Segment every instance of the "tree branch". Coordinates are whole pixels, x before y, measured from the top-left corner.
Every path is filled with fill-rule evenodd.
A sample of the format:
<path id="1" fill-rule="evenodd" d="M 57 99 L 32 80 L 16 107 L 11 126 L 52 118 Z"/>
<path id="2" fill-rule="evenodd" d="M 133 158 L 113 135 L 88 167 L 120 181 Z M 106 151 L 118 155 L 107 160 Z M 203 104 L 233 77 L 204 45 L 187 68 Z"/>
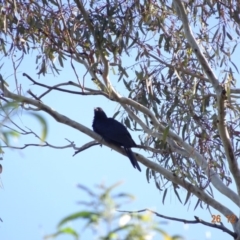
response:
<path id="1" fill-rule="evenodd" d="M 201 167 L 205 173 L 209 178 L 216 189 L 228 198 L 232 200 L 236 205 L 240 207 L 239 199 L 237 194 L 229 188 L 225 186 L 219 177 L 209 166 L 207 162 L 198 151 L 184 141 L 176 134 L 170 129 L 169 130 L 167 140 L 171 146 L 173 142 L 169 142 L 169 138 L 177 142 L 180 146 L 184 148 L 186 152 L 181 152 L 187 157 L 194 158 L 199 167 Z M 136 109 L 149 116 L 155 125 L 155 129 L 159 129 L 162 133 L 165 129 L 165 125 L 164 127 L 155 117 L 150 110 L 131 99 L 121 97 L 119 100 L 119 102 L 122 106 L 135 121 L 147 132 L 153 136 L 157 137 L 161 140 L 161 136 L 159 132 L 155 130 L 155 131 L 149 129 L 131 110 L 126 104 L 133 106 Z M 176 147 L 175 150 L 180 153 Z"/>
<path id="2" fill-rule="evenodd" d="M 73 157 L 74 156 L 79 153 L 89 148 L 97 145 L 101 145 L 102 144 L 96 141 L 92 141 L 90 142 L 89 142 L 83 145 L 82 147 L 78 148 L 78 150 L 74 153 Z"/>
<path id="3" fill-rule="evenodd" d="M 236 160 L 231 142 L 229 136 L 227 127 L 225 121 L 225 108 L 224 104 L 225 98 L 225 93 L 224 95 L 225 90 L 223 88 L 219 83 L 207 60 L 204 56 L 194 37 L 191 29 L 189 25 L 187 16 L 185 8 L 183 2 L 179 0 L 174 0 L 174 4 L 178 15 L 181 19 L 186 37 L 189 43 L 194 51 L 197 58 L 214 89 L 216 94 L 218 107 L 218 128 L 225 152 L 227 160 L 228 160 L 229 168 L 232 174 L 235 181 L 238 193 L 238 196 L 240 196 L 240 171 Z M 237 203 L 239 207 L 240 201 L 238 198 Z"/>
<path id="4" fill-rule="evenodd" d="M 18 101 L 32 105 L 45 112 L 52 116 L 56 121 L 69 126 L 93 138 L 94 139 L 124 155 L 127 153 L 121 148 L 103 141 L 102 137 L 83 125 L 77 122 L 72 120 L 66 116 L 59 113 L 43 103 L 34 99 L 27 98 L 27 97 L 15 94 L 11 92 L 6 88 L 2 82 L 0 85 L 5 97 Z M 178 177 L 173 173 L 160 166 L 160 165 L 150 161 L 141 155 L 134 153 L 137 160 L 146 166 L 163 175 L 169 180 L 176 184 L 178 184 L 192 193 L 197 197 L 224 215 L 233 215 L 232 211 L 225 206 L 218 202 L 203 191 L 199 188 L 193 185 Z"/>
<path id="5" fill-rule="evenodd" d="M 194 216 L 194 218 L 197 220 L 189 220 L 177 218 L 166 216 L 158 213 L 152 210 L 146 208 L 141 210 L 136 211 L 116 210 L 119 212 L 132 214 L 135 213 L 139 213 L 147 211 L 152 213 L 159 217 L 166 219 L 172 220 L 174 221 L 183 222 L 184 224 L 188 223 L 189 224 L 195 224 L 200 223 L 204 225 L 219 229 L 227 233 L 235 238 L 237 237 L 237 235 L 236 233 L 231 231 L 225 227 L 221 222 L 220 225 L 214 224 L 204 221 L 198 217 Z M 238 220 L 236 216 L 236 221 Z"/>
<path id="6" fill-rule="evenodd" d="M 62 91 L 60 92 L 65 92 L 73 94 L 84 95 L 102 95 L 106 97 L 108 97 L 109 96 L 102 91 L 97 91 L 92 89 L 86 88 L 84 89 L 90 92 L 85 92 L 73 91 L 65 89 L 59 88 L 59 86 L 74 86 L 80 88 L 80 86 L 76 84 L 71 81 L 64 83 L 58 84 L 54 86 L 49 86 L 38 82 L 31 78 L 28 74 L 24 73 L 23 72 L 23 76 L 25 76 L 32 82 L 36 85 L 49 89 L 47 91 L 42 94 L 38 97 L 32 95 L 32 93 L 28 92 L 31 95 L 36 99 L 40 99 L 51 91 L 53 90 Z"/>

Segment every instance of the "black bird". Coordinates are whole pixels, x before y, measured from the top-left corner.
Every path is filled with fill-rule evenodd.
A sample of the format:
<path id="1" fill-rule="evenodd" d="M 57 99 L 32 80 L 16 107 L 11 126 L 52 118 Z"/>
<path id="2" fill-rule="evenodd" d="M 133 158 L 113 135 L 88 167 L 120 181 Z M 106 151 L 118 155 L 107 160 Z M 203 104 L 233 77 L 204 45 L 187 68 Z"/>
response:
<path id="1" fill-rule="evenodd" d="M 134 168 L 136 168 L 140 171 L 142 170 L 141 169 L 132 151 L 131 152 L 131 147 L 135 147 L 137 146 L 130 134 L 124 125 L 112 118 L 108 118 L 104 111 L 99 107 L 98 107 L 94 109 L 94 117 L 92 126 L 94 131 L 104 138 L 104 140 L 108 142 L 124 148 L 124 149 Z"/>

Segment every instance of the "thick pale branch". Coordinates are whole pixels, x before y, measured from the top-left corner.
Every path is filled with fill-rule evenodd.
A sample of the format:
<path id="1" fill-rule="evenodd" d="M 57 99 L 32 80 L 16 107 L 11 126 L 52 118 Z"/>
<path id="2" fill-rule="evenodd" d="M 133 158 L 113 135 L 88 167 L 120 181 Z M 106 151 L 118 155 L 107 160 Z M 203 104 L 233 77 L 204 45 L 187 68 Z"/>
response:
<path id="1" fill-rule="evenodd" d="M 228 161 L 229 169 L 231 172 L 234 178 L 239 196 L 240 196 L 240 174 L 239 165 L 235 156 L 230 137 L 228 131 L 227 125 L 225 119 L 225 113 L 226 115 L 225 108 L 225 94 L 223 94 L 219 97 L 218 98 L 218 125 L 217 123 L 219 134 L 220 136 L 223 144 L 226 156 Z M 239 201 L 240 203 L 240 198 Z"/>
<path id="2" fill-rule="evenodd" d="M 103 49 L 102 50 L 102 45 L 99 39 L 99 36 L 95 33 L 97 32 L 92 25 L 92 24 L 89 18 L 88 14 L 85 9 L 81 1 L 79 0 L 75 0 L 76 3 L 83 16 L 83 17 L 87 24 L 94 37 L 96 47 L 96 51 L 99 55 L 103 63 L 104 67 L 103 73 L 102 75 L 105 85 L 110 92 L 110 96 L 113 92 L 114 95 L 117 95 L 117 93 L 111 85 L 111 83 L 109 80 L 109 62 L 104 53 L 107 50 Z"/>
<path id="3" fill-rule="evenodd" d="M 214 187 L 220 191 L 225 196 L 230 199 L 238 206 L 240 206 L 239 198 L 236 193 L 226 186 L 223 183 L 219 177 L 209 166 L 207 162 L 198 151 L 184 141 L 176 134 L 169 128 L 168 136 L 167 140 L 172 147 L 172 140 L 176 141 L 184 150 L 180 152 L 178 148 L 175 148 L 176 152 L 183 154 L 187 157 L 194 158 L 198 166 L 202 168 L 206 175 L 208 175 Z M 132 106 L 136 109 L 140 111 L 150 117 L 154 124 L 155 128 L 160 130 L 160 132 L 164 132 L 165 128 L 155 117 L 150 110 L 131 99 L 125 98 L 120 98 L 119 101 L 131 117 L 148 133 L 156 137 L 161 138 L 161 134 L 157 131 L 153 131 L 148 128 L 138 117 L 133 114 L 130 108 L 125 105 L 127 104 Z"/>
<path id="4" fill-rule="evenodd" d="M 188 41 L 195 53 L 198 59 L 198 60 L 202 67 L 209 80 L 212 84 L 214 88 L 217 93 L 221 92 L 221 86 L 220 86 L 218 81 L 207 60 L 202 52 L 202 51 L 197 43 L 196 39 L 194 37 L 191 29 L 189 25 L 187 16 L 184 4 L 181 0 L 174 0 L 174 4 L 175 4 L 178 15 L 182 21 L 183 26 L 186 37 Z"/>
<path id="5" fill-rule="evenodd" d="M 227 127 L 225 121 L 225 105 L 224 107 L 225 96 L 223 87 L 219 84 L 218 80 L 215 75 L 209 64 L 192 33 L 188 20 L 186 11 L 183 2 L 179 0 L 174 0 L 174 2 L 176 9 L 178 15 L 182 21 L 183 26 L 186 37 L 189 43 L 194 51 L 203 70 L 207 76 L 213 87 L 215 91 L 217 99 L 218 109 L 218 126 L 219 134 L 221 138 L 225 152 L 227 160 L 228 160 L 229 168 L 232 174 L 236 184 L 238 193 L 238 196 L 240 196 L 240 171 L 236 160 L 231 142 L 229 136 Z M 238 199 L 238 205 L 240 204 L 240 200 Z"/>
<path id="6" fill-rule="evenodd" d="M 150 161 L 141 155 L 138 155 L 137 158 L 139 161 L 148 167 L 161 174 L 170 181 L 181 186 L 186 189 L 192 193 L 198 198 L 218 211 L 225 216 L 231 215 L 233 217 L 234 213 L 228 209 L 228 208 L 212 198 L 202 190 L 199 188 L 187 182 L 186 180 L 178 178 L 174 173 L 170 172 L 164 168 L 155 163 L 151 161 Z M 233 222 L 232 225 L 235 231 L 237 222 Z"/>
<path id="7" fill-rule="evenodd" d="M 89 14 L 88 13 L 85 9 L 83 5 L 81 0 L 74 0 L 77 5 L 77 6 L 83 17 L 86 22 L 89 29 L 95 37 L 95 34 L 93 26 L 90 20 Z"/>

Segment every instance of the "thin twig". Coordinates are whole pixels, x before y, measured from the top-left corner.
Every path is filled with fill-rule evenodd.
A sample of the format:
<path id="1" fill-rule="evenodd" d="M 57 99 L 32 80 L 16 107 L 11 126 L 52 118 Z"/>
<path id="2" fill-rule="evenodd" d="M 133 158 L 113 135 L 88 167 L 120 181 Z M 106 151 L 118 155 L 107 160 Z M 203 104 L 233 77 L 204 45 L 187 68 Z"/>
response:
<path id="1" fill-rule="evenodd" d="M 139 213 L 147 211 L 152 213 L 159 217 L 166 219 L 175 221 L 182 222 L 185 224 L 187 223 L 190 224 L 195 224 L 200 223 L 204 225 L 219 229 L 227 233 L 235 238 L 237 237 L 237 234 L 233 232 L 228 229 L 220 222 L 220 225 L 215 224 L 207 222 L 203 220 L 198 217 L 194 216 L 194 218 L 197 220 L 189 220 L 178 218 L 171 217 L 160 214 L 152 210 L 145 208 L 147 209 L 144 209 L 136 211 L 128 211 L 116 210 L 119 212 L 132 214 L 135 213 Z"/>

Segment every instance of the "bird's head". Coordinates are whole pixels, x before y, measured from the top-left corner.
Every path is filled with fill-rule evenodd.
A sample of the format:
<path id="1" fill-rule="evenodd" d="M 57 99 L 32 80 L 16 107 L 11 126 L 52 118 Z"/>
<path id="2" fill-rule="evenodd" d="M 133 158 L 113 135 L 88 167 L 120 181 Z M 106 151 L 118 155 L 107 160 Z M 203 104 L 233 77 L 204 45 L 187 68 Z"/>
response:
<path id="1" fill-rule="evenodd" d="M 94 114 L 96 118 L 100 118 L 104 119 L 108 117 L 106 116 L 105 112 L 101 109 L 103 108 L 98 107 L 94 109 Z"/>

